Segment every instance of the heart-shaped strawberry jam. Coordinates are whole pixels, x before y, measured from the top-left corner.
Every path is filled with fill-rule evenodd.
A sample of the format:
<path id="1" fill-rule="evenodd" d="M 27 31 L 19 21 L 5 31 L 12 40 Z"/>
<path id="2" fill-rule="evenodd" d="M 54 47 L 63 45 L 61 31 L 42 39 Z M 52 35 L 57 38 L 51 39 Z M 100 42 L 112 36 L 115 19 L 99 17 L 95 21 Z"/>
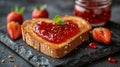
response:
<path id="1" fill-rule="evenodd" d="M 50 23 L 43 21 L 39 22 L 36 24 L 35 24 L 33 28 L 35 33 L 41 37 L 42 38 L 50 42 L 58 44 L 63 42 L 73 36 L 77 34 L 79 31 L 78 25 L 74 23 L 70 20 L 66 20 L 66 22 L 65 20 L 66 24 L 60 25 L 61 24 Z"/>

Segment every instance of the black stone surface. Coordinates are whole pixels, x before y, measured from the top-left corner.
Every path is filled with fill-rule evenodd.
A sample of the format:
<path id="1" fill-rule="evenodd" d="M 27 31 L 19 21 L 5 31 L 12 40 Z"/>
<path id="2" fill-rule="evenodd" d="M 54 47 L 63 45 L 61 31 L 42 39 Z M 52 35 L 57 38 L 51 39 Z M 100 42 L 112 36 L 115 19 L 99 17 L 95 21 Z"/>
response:
<path id="1" fill-rule="evenodd" d="M 15 67 L 13 66 L 22 67 L 35 67 L 26 61 L 24 60 L 22 60 L 24 59 L 19 56 L 19 55 L 9 48 L 7 48 L 7 46 L 0 42 L 0 62 L 0 67 Z M 13 56 L 13 61 L 15 62 L 10 62 L 8 57 L 9 55 Z M 5 60 L 5 63 L 2 63 L 1 61 L 4 60 Z"/>
<path id="2" fill-rule="evenodd" d="M 37 5 L 41 5 L 46 4 L 48 5 L 47 10 L 49 11 L 50 15 L 49 17 L 51 18 L 55 16 L 57 14 L 64 15 L 68 14 L 66 15 L 72 15 L 72 12 L 74 4 L 74 0 L 0 0 L 0 27 L 4 26 L 6 23 L 6 17 L 8 13 L 9 13 L 11 8 L 15 6 L 20 6 L 18 7 L 25 6 L 26 8 L 26 10 L 24 14 L 24 20 L 29 19 L 31 19 L 31 13 L 35 6 Z M 10 49 L 2 43 L 0 41 L 0 60 L 1 62 L 1 60 L 5 58 L 6 63 L 1 63 L 0 61 L 0 63 L 0 67 L 14 67 L 14 65 L 17 65 L 17 67 L 35 67 L 33 66 L 23 59 L 14 51 Z M 108 27 L 113 30 L 112 31 L 114 36 L 113 41 L 115 41 L 115 40 L 119 43 L 120 39 L 118 38 L 120 38 L 119 34 L 120 30 L 119 30 L 120 28 L 118 24 L 120 24 L 120 0 L 112 0 L 112 13 L 111 20 L 114 21 L 109 23 L 111 24 L 107 24 L 107 28 Z M 99 57 L 102 58 L 93 62 L 87 62 L 90 64 L 86 64 L 82 66 L 85 67 L 120 67 L 120 51 L 116 50 L 117 53 L 115 54 L 111 54 L 103 58 Z M 107 58 L 110 56 L 115 56 L 113 57 L 117 58 L 118 62 L 116 63 L 111 63 L 107 62 Z M 9 54 L 15 55 L 14 56 L 14 62 L 12 62 L 12 63 L 8 61 L 8 58 L 7 58 Z M 28 51 L 27 53 L 31 55 L 26 56 L 29 61 L 32 57 L 31 53 Z M 79 50 L 84 51 L 82 50 L 87 49 L 87 43 L 86 46 L 80 46 L 81 49 Z M 85 51 L 89 54 L 93 54 L 91 52 L 92 52 L 96 51 L 93 49 L 89 49 L 90 52 L 89 52 Z M 71 60 L 72 61 L 69 61 L 70 66 L 72 64 L 70 64 L 71 62 L 75 63 L 78 61 Z M 98 46 L 100 49 L 102 45 L 103 46 L 103 45 L 98 44 Z M 36 58 L 34 58 L 39 56 L 37 56 L 36 55 L 33 59 L 35 62 Z M 112 43 L 112 45 L 108 47 L 113 47 L 111 46 L 115 44 L 116 46 L 116 43 Z M 3 54 L 1 51 L 4 50 L 6 51 Z M 32 51 L 36 51 L 30 47 L 28 47 L 32 49 Z M 49 62 L 53 62 L 54 60 L 53 61 L 49 60 Z M 81 65 L 82 63 L 81 61 L 81 63 L 79 62 Z M 73 66 L 75 67 L 78 65 Z M 116 33 L 113 32 L 118 32 Z M 104 46 L 105 47 L 106 47 L 108 46 Z M 112 52 L 114 53 L 113 50 Z M 88 61 L 87 58 L 86 60 Z M 118 46 L 119 44 L 117 44 Z M 37 53 L 39 53 L 38 51 Z M 76 54 L 75 52 L 74 54 Z M 83 52 L 82 54 L 84 54 Z M 71 55 L 70 53 L 69 55 Z M 68 67 L 67 65 L 66 67 Z M 119 49 L 119 46 L 118 47 Z"/>
<path id="3" fill-rule="evenodd" d="M 119 28 L 120 30 L 120 26 L 119 24 L 111 23 L 113 22 L 109 22 L 104 26 L 107 27 L 111 30 L 112 34 L 112 40 L 109 46 L 106 46 L 102 44 L 96 42 L 97 44 L 97 49 L 92 49 L 88 48 L 88 43 L 86 42 L 84 43 L 75 50 L 71 52 L 71 53 L 60 59 L 56 59 L 45 55 L 40 52 L 37 51 L 31 47 L 26 44 L 22 39 L 22 38 L 16 41 L 11 40 L 8 35 L 6 31 L 6 26 L 2 27 L 0 30 L 0 41 L 4 43 L 4 44 L 10 48 L 22 57 L 27 61 L 33 65 L 37 67 L 45 67 L 43 66 L 52 67 L 74 67 L 74 66 L 78 67 L 94 61 L 102 58 L 106 56 L 117 52 L 120 51 L 120 33 Z M 91 38 L 90 40 L 92 40 Z"/>

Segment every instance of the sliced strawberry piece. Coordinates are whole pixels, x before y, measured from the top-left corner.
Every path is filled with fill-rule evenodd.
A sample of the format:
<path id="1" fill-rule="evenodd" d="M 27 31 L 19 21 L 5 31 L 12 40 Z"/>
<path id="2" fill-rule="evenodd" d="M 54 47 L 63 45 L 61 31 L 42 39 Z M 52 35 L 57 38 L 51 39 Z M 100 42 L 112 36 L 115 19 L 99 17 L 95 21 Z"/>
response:
<path id="1" fill-rule="evenodd" d="M 22 33 L 21 32 L 21 25 L 18 23 L 13 21 L 7 24 L 7 29 L 8 33 L 11 38 L 11 39 L 15 40 L 19 38 L 20 37 Z"/>
<path id="2" fill-rule="evenodd" d="M 93 34 L 92 35 L 94 40 L 95 40 L 104 44 L 109 44 L 111 41 L 111 33 L 109 29 L 105 28 L 94 28 L 93 30 Z"/>

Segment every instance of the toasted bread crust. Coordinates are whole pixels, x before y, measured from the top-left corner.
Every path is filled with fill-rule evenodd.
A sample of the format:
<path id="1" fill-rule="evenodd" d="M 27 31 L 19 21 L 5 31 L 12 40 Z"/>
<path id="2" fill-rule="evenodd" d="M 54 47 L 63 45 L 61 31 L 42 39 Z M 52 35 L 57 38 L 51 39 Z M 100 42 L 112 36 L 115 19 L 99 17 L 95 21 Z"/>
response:
<path id="1" fill-rule="evenodd" d="M 89 39 L 89 32 L 91 28 L 91 26 L 84 20 L 78 17 L 72 16 L 65 16 L 60 19 L 62 20 L 71 20 L 75 23 L 77 24 L 80 29 L 80 32 L 74 36 L 66 40 L 66 41 L 59 44 L 55 44 L 47 41 L 38 36 L 37 34 L 33 32 L 33 27 L 37 22 L 42 21 L 53 22 L 53 20 L 49 19 L 43 19 L 43 18 L 32 20 L 28 20 L 23 23 L 22 28 L 22 33 L 23 39 L 26 43 L 39 51 L 40 51 L 45 54 L 52 57 L 56 58 L 60 58 L 64 56 L 70 52 L 78 46 L 83 42 L 84 42 L 84 41 Z"/>

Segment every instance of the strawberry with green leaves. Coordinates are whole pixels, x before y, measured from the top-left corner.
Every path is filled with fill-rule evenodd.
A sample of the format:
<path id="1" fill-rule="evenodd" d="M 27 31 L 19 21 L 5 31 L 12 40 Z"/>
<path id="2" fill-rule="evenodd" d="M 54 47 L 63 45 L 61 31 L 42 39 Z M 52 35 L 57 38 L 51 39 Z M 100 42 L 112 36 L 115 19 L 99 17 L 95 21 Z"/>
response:
<path id="1" fill-rule="evenodd" d="M 14 7 L 16 8 L 13 8 L 11 12 L 8 14 L 6 19 L 7 23 L 10 23 L 12 21 L 18 22 L 20 24 L 24 23 L 23 22 L 23 15 L 22 15 L 24 12 L 25 8 L 23 7 L 19 9 L 17 8 L 19 7 Z"/>
<path id="2" fill-rule="evenodd" d="M 40 7 L 38 6 L 33 10 L 32 14 L 32 18 L 48 18 L 48 11 L 46 9 L 46 5 L 44 5 Z"/>

